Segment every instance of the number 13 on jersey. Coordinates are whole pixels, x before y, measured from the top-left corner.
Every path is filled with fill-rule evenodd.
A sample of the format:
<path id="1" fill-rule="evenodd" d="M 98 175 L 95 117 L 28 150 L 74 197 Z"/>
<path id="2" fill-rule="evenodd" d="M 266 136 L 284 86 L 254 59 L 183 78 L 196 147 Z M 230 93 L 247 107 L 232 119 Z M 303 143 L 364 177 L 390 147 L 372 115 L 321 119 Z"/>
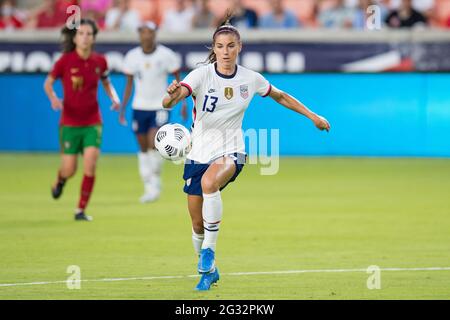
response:
<path id="1" fill-rule="evenodd" d="M 202 111 L 211 112 L 211 113 L 214 112 L 215 109 L 218 101 L 218 97 L 211 96 L 205 95 L 205 98 Z M 209 107 L 208 105 L 208 101 L 210 101 Z"/>

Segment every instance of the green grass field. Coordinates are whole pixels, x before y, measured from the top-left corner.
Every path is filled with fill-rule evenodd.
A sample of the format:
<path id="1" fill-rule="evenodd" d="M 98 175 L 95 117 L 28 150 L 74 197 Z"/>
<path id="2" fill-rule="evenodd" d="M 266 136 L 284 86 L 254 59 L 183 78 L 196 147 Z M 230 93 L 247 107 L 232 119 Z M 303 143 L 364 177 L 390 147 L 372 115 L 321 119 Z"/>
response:
<path id="1" fill-rule="evenodd" d="M 183 191 L 182 168 L 166 162 L 164 170 L 164 194 L 157 203 L 143 205 L 138 202 L 142 190 L 135 157 L 102 155 L 99 165 L 95 190 L 88 212 L 95 220 L 91 222 L 73 222 L 73 210 L 78 200 L 81 171 L 69 182 L 61 199 L 57 201 L 51 200 L 49 188 L 54 179 L 59 161 L 59 155 L 22 155 L 0 154 L 0 299 L 450 299 L 450 160 L 434 159 L 285 158 L 281 160 L 279 174 L 272 176 L 260 176 L 258 165 L 247 165 L 238 179 L 223 192 L 224 216 L 217 251 L 217 260 L 222 276 L 218 286 L 205 293 L 194 292 L 197 259 L 192 249 L 190 224 Z M 70 275 L 65 271 L 70 264 L 81 267 L 81 290 L 69 290 L 64 282 Z M 364 271 L 370 264 L 381 267 L 381 289 L 368 290 L 366 283 L 369 275 Z M 443 270 L 410 270 L 430 267 L 448 268 Z M 396 271 L 387 271 L 382 268 L 400 268 Z M 308 272 L 276 272 L 312 270 Z M 100 280 L 108 278 L 122 281 Z M 338 272 L 342 268 L 349 272 Z"/>

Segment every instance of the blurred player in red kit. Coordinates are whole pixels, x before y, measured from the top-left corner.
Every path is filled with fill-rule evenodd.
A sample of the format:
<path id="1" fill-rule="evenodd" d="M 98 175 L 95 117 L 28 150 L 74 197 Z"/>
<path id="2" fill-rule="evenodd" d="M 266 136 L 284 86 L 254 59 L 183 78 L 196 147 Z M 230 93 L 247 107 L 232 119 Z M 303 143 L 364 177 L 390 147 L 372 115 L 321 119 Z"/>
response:
<path id="1" fill-rule="evenodd" d="M 104 56 L 93 51 L 93 47 L 98 30 L 94 21 L 82 19 L 78 28 L 71 29 L 67 27 L 62 29 L 63 41 L 63 55 L 56 63 L 45 82 L 44 88 L 54 110 L 62 110 L 60 123 L 61 165 L 58 171 L 57 179 L 51 189 L 53 198 L 57 199 L 61 196 L 65 182 L 76 173 L 78 153 L 81 153 L 83 157 L 84 175 L 81 186 L 80 198 L 75 214 L 75 220 L 84 220 L 89 221 L 93 218 L 84 213 L 94 187 L 96 166 L 100 151 L 102 136 L 102 121 L 97 98 L 98 83 L 101 82 L 112 103 L 112 109 L 118 111 L 120 107 L 120 102 L 116 92 L 108 77 L 108 65 Z M 54 82 L 60 78 L 63 84 L 64 98 L 63 102 L 59 99 L 53 89 Z"/>

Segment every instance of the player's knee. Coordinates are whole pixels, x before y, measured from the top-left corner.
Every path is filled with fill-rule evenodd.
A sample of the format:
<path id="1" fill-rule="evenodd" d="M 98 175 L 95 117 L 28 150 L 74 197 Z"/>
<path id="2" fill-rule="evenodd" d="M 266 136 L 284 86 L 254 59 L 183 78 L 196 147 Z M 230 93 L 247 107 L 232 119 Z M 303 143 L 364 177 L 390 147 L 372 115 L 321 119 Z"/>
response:
<path id="1" fill-rule="evenodd" d="M 201 181 L 201 184 L 203 193 L 209 194 L 210 193 L 214 193 L 218 191 L 219 190 L 219 186 L 218 182 L 214 179 L 210 178 L 204 176 Z"/>

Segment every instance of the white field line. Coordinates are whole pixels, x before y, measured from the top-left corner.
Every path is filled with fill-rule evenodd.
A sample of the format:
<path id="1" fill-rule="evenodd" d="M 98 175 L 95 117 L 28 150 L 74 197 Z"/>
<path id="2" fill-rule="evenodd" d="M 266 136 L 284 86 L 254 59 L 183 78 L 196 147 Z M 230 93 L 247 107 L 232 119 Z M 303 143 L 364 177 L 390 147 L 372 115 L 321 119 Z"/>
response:
<path id="1" fill-rule="evenodd" d="M 363 272 L 367 272 L 367 269 L 362 268 L 360 269 L 329 269 L 307 270 L 297 270 L 275 271 L 253 272 L 246 272 L 224 273 L 220 276 L 243 276 L 266 275 L 302 274 L 303 273 L 342 273 Z M 87 279 L 81 279 L 80 282 L 108 282 L 131 281 L 159 280 L 170 279 L 179 279 L 200 277 L 198 275 L 186 275 L 182 276 L 156 276 L 142 277 L 120 278 Z M 380 271 L 450 271 L 450 267 L 426 267 L 424 268 L 380 268 Z M 0 287 L 31 286 L 36 285 L 64 284 L 68 282 L 68 280 L 62 280 L 60 281 L 46 281 L 22 283 L 8 283 L 0 284 Z M 70 279 L 70 283 L 77 282 Z"/>

